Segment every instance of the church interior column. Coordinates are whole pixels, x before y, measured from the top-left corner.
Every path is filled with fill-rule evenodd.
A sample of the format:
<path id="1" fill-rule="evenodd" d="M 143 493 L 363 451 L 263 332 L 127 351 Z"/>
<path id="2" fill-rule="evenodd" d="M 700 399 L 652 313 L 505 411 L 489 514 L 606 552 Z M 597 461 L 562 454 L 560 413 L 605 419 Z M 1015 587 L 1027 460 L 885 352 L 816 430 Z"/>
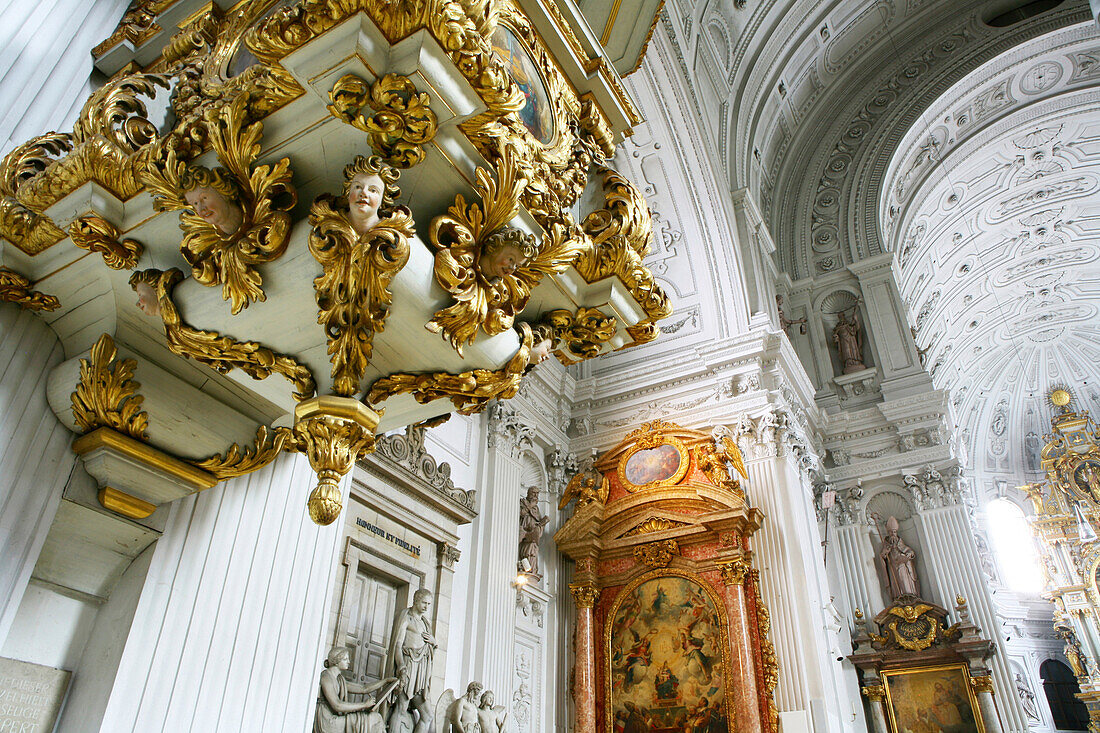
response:
<path id="1" fill-rule="evenodd" d="M 754 655 L 751 636 L 747 631 L 752 625 L 745 596 L 744 580 L 752 567 L 743 558 L 726 563 L 720 563 L 719 568 L 724 583 L 730 626 L 739 632 L 731 634 L 731 658 L 737 658 L 739 675 L 736 693 L 739 698 L 737 727 L 742 730 L 762 730 L 762 722 L 758 704 L 759 694 L 754 668 Z"/>
<path id="2" fill-rule="evenodd" d="M 589 580 L 569 585 L 576 605 L 577 611 L 574 642 L 575 670 L 573 682 L 573 694 L 576 717 L 574 729 L 575 733 L 596 733 L 596 709 L 595 670 L 596 639 L 594 633 L 593 608 L 600 592 Z"/>

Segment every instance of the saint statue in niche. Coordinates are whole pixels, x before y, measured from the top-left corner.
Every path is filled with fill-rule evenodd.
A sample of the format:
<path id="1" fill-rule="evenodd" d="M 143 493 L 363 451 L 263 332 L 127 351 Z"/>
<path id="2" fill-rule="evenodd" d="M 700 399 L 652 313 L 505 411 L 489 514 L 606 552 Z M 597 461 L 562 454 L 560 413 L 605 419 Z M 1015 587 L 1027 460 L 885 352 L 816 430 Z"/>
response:
<path id="1" fill-rule="evenodd" d="M 914 565 L 915 551 L 905 544 L 898 534 L 899 525 L 895 516 L 890 516 L 886 523 L 887 534 L 883 539 L 879 554 L 879 558 L 883 565 L 888 583 L 891 600 L 897 599 L 901 595 L 910 595 L 919 596 L 919 585 Z"/>
<path id="2" fill-rule="evenodd" d="M 394 673 L 398 681 L 396 702 L 390 714 L 388 729 L 389 733 L 405 733 L 409 728 L 414 733 L 427 733 L 433 720 L 428 705 L 428 688 L 432 673 L 434 652 L 438 645 L 432 633 L 432 624 L 428 614 L 433 600 L 431 592 L 422 588 L 415 592 L 411 607 L 402 611 L 396 621 L 391 651 L 394 667 Z M 415 715 L 415 725 L 410 725 Z"/>
<path id="3" fill-rule="evenodd" d="M 845 312 L 841 311 L 838 315 L 838 322 L 833 330 L 833 339 L 837 346 L 844 375 L 866 369 L 863 359 L 862 352 L 863 341 L 861 328 L 857 316 L 854 312 L 850 321 L 846 318 Z"/>
<path id="4" fill-rule="evenodd" d="M 346 681 L 342 673 L 350 668 L 350 653 L 346 647 L 336 646 L 331 649 L 325 662 L 325 669 L 321 672 L 320 684 L 313 729 L 313 733 L 385 733 L 385 725 L 381 715 L 375 709 L 379 702 L 373 692 L 389 685 L 389 689 L 379 695 L 379 699 L 387 697 L 396 685 L 397 678 L 388 678 L 370 685 L 360 685 Z M 351 702 L 348 694 L 358 694 L 369 695 L 365 702 Z"/>
<path id="5" fill-rule="evenodd" d="M 530 487 L 525 498 L 520 500 L 520 530 L 519 553 L 520 561 L 527 560 L 529 564 L 529 573 L 539 577 L 538 544 L 549 521 L 549 515 L 540 515 L 538 501 L 539 491 L 537 487 Z"/>

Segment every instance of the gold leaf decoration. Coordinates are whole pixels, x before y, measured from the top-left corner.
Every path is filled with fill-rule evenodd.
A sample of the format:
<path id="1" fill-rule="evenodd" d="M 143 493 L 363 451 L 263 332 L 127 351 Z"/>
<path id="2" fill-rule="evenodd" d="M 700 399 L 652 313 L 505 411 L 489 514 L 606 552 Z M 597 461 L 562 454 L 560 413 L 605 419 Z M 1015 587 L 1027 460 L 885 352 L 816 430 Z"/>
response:
<path id="1" fill-rule="evenodd" d="M 347 217 L 346 201 L 324 193 L 312 205 L 309 220 L 313 227 L 309 237 L 309 250 L 325 271 L 313 281 L 319 309 L 318 323 L 324 325 L 331 359 L 335 393 L 344 396 L 356 395 L 372 354 L 373 335 L 382 331 L 393 298 L 388 285 L 409 259 L 409 238 L 415 234 L 411 213 L 405 206 L 391 207 L 365 235 L 358 234 Z M 385 187 L 397 190 L 392 184 L 398 173 L 375 158 L 369 162 L 359 157 L 368 167 L 378 168 Z"/>
<path id="2" fill-rule="evenodd" d="M 161 211 L 181 210 L 180 225 L 184 232 L 181 251 L 197 281 L 208 286 L 222 285 L 223 298 L 231 303 L 231 313 L 237 314 L 250 303 L 266 299 L 257 265 L 276 260 L 285 252 L 290 222 L 289 212 L 297 201 L 287 157 L 272 165 L 252 166 L 261 148 L 262 122 L 246 123 L 248 96 L 241 93 L 227 106 L 207 108 L 204 113 L 205 128 L 211 145 L 223 167 L 212 170 L 187 164 L 177 151 L 178 137 L 167 138 L 143 175 L 143 181 L 153 194 L 156 208 Z M 205 191 L 214 203 L 203 206 L 210 212 L 204 220 L 185 197 L 191 191 Z M 214 222 L 219 218 L 223 223 L 220 228 Z"/>
<path id="3" fill-rule="evenodd" d="M 30 281 L 18 273 L 6 267 L 0 266 L 0 301 L 16 303 L 25 309 L 51 311 L 57 309 L 60 305 L 59 300 L 54 296 L 32 290 Z"/>
<path id="4" fill-rule="evenodd" d="M 581 307 L 575 313 L 562 309 L 551 311 L 544 316 L 544 320 L 553 330 L 553 337 L 565 351 L 564 355 L 558 350 L 559 357 L 564 363 L 569 364 L 597 356 L 601 351 L 602 346 L 613 338 L 616 332 L 616 318 L 606 315 L 596 308 Z"/>
<path id="5" fill-rule="evenodd" d="M 105 264 L 113 270 L 135 269 L 144 248 L 139 242 L 129 239 L 120 240 L 121 231 L 105 219 L 96 215 L 86 215 L 72 222 L 69 229 L 69 236 L 75 245 L 84 249 L 102 254 Z"/>
<path id="6" fill-rule="evenodd" d="M 212 331 L 195 329 L 185 323 L 171 297 L 171 291 L 184 276 L 177 268 L 165 272 L 152 269 L 135 273 L 128 281 L 135 290 L 140 282 L 150 286 L 156 293 L 160 316 L 163 320 L 168 348 L 175 354 L 192 359 L 211 367 L 223 375 L 234 369 L 240 369 L 254 379 L 262 380 L 274 373 L 283 375 L 295 388 L 294 398 L 300 401 L 307 399 L 315 393 L 315 380 L 309 369 L 291 356 L 279 354 L 255 342 L 235 340 Z"/>
<path id="7" fill-rule="evenodd" d="M 346 74 L 337 81 L 330 92 L 331 103 L 326 108 L 334 117 L 369 134 L 371 146 L 376 154 L 395 167 L 407 169 L 421 162 L 425 156 L 424 145 L 433 139 L 438 128 L 438 120 L 430 108 L 430 99 L 427 93 L 419 92 L 408 77 L 390 73 L 368 86 L 365 80 L 353 74 Z M 360 110 L 367 103 L 375 113 L 367 118 Z"/>
<path id="8" fill-rule="evenodd" d="M 260 426 L 252 445 L 243 448 L 235 442 L 224 454 L 218 454 L 206 459 L 194 462 L 195 466 L 212 474 L 220 480 L 246 474 L 264 467 L 276 458 L 281 451 L 293 445 L 293 436 L 290 428 Z"/>
<path id="9" fill-rule="evenodd" d="M 625 533 L 622 537 L 629 537 L 665 531 L 682 527 L 689 526 L 686 522 L 678 521 L 660 517 L 650 517 L 643 522 Z"/>
<path id="10" fill-rule="evenodd" d="M 149 422 L 147 413 L 140 409 L 144 398 L 136 392 L 141 384 L 133 380 L 134 371 L 137 365 L 135 359 L 126 359 L 116 362 L 117 350 L 109 334 L 103 334 L 92 348 L 88 359 L 80 359 L 80 376 L 76 389 L 71 396 L 72 413 L 77 424 L 84 433 L 99 427 L 109 427 L 136 439 L 145 440 Z"/>
<path id="11" fill-rule="evenodd" d="M 524 374 L 531 363 L 534 333 L 528 324 L 521 323 L 519 327 L 522 341 L 519 350 L 501 370 L 477 369 L 457 374 L 443 372 L 416 374 L 396 374 L 377 380 L 369 391 L 368 400 L 375 404 L 397 394 L 409 393 L 422 404 L 441 398 L 449 398 L 459 414 L 468 415 L 481 411 L 492 399 L 509 399 L 517 393 Z"/>
<path id="12" fill-rule="evenodd" d="M 519 196 L 528 182 L 521 176 L 510 147 L 505 146 L 498 161 L 496 181 L 485 169 L 477 168 L 475 187 L 483 204 L 467 203 L 460 194 L 446 214 L 435 218 L 430 226 L 429 239 L 435 253 L 434 271 L 437 282 L 456 300 L 454 304 L 436 313 L 426 326 L 430 331 L 443 334 L 460 355 L 464 345 L 473 341 L 479 329 L 491 336 L 511 328 L 517 315 L 526 306 L 532 290 L 545 274 L 562 272 L 581 256 L 585 241 L 567 236 L 563 227 L 556 225 L 540 246 L 528 234 L 503 226 L 518 213 Z"/>
<path id="13" fill-rule="evenodd" d="M 652 568 L 668 567 L 674 556 L 679 554 L 679 547 L 677 541 L 673 539 L 662 540 L 634 547 L 633 554 L 636 561 Z"/>

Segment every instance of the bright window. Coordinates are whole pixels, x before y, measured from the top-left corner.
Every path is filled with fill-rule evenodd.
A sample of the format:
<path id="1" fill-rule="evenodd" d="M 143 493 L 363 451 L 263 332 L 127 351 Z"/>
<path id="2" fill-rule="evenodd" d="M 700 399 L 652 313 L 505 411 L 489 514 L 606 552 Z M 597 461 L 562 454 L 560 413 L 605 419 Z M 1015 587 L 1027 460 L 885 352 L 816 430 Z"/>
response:
<path id="1" fill-rule="evenodd" d="M 1013 502 L 1004 498 L 991 501 L 986 507 L 989 535 L 1003 581 L 1007 587 L 1017 592 L 1037 595 L 1043 590 L 1038 556 L 1032 532 L 1021 509 Z"/>

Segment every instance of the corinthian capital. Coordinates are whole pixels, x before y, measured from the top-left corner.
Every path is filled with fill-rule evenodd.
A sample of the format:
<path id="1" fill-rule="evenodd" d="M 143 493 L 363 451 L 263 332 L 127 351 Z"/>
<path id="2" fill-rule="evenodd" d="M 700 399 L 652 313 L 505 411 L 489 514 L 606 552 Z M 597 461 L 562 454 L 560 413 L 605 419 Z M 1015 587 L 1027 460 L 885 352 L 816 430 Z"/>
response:
<path id="1" fill-rule="evenodd" d="M 524 423 L 522 419 L 518 417 L 515 411 L 498 402 L 490 407 L 488 411 L 488 447 L 492 449 L 506 450 L 515 457 L 523 449 L 531 447 L 535 429 Z"/>

